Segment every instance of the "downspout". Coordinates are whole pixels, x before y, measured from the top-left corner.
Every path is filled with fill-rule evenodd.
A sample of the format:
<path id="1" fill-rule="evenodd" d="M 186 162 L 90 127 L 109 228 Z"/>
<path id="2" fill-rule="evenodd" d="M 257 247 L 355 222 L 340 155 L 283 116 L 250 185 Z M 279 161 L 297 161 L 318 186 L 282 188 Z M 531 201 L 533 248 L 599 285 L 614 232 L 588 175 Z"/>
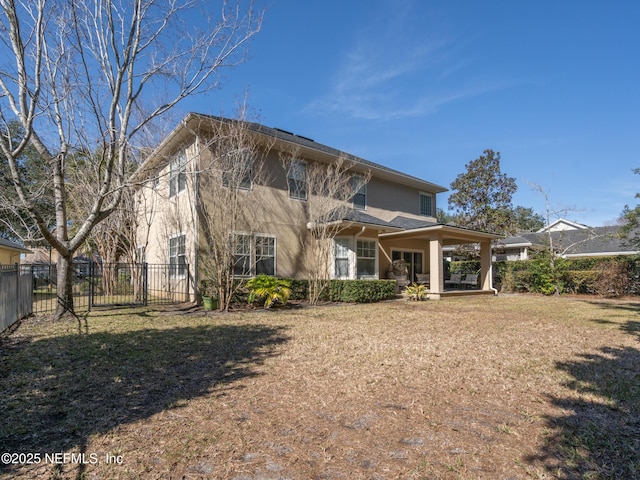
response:
<path id="1" fill-rule="evenodd" d="M 199 136 L 196 135 L 195 149 L 196 159 L 194 171 L 194 185 L 193 214 L 194 244 L 194 257 L 193 266 L 194 270 L 193 274 L 194 282 L 194 303 L 198 303 L 199 293 L 199 270 L 198 266 L 199 248 L 199 227 L 198 209 L 199 193 L 199 179 L 200 153 Z"/>

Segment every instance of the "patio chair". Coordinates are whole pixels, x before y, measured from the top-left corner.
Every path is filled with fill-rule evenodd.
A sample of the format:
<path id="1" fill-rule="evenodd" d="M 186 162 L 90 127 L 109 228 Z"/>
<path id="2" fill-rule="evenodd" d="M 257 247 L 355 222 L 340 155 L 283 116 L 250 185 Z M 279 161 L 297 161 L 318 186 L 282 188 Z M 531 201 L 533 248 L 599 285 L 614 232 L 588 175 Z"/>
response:
<path id="1" fill-rule="evenodd" d="M 416 274 L 416 275 L 417 282 L 415 283 L 429 285 L 430 283 L 430 274 Z"/>
<path id="2" fill-rule="evenodd" d="M 460 286 L 461 284 L 462 278 L 462 274 L 458 273 L 452 273 L 449 280 L 445 280 L 445 286 Z"/>
<path id="3" fill-rule="evenodd" d="M 467 274 L 464 279 L 460 282 L 465 288 L 468 287 L 477 287 L 478 285 L 478 275 L 476 274 Z"/>

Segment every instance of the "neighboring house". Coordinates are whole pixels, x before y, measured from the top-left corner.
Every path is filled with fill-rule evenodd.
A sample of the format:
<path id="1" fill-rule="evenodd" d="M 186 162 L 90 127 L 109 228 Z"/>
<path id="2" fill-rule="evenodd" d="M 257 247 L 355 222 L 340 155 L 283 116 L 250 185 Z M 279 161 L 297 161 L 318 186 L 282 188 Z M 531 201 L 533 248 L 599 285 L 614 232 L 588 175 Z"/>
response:
<path id="1" fill-rule="evenodd" d="M 451 244 L 480 243 L 482 269 L 479 282 L 481 292 L 491 293 L 491 242 L 500 236 L 436 223 L 437 194 L 447 191 L 444 187 L 390 168 L 350 155 L 299 135 L 255 123 L 241 122 L 242 127 L 264 153 L 264 165 L 269 174 L 264 182 L 253 182 L 250 174 L 234 187 L 225 181 L 225 172 L 220 173 L 220 179 L 211 181 L 207 167 L 212 161 L 217 132 L 238 123 L 229 119 L 191 113 L 182 122 L 144 162 L 134 180 L 142 186 L 136 195 L 142 221 L 138 231 L 139 248 L 147 262 L 171 264 L 175 282 L 190 280 L 197 286 L 202 278 L 198 269 L 203 239 L 202 211 L 212 188 L 240 188 L 247 201 L 262 211 L 250 234 L 241 231 L 228 233 L 246 237 L 246 243 L 236 253 L 235 265 L 249 265 L 244 274 L 265 273 L 282 277 L 307 278 L 310 266 L 304 255 L 305 240 L 310 235 L 307 214 L 309 199 L 304 187 L 304 179 L 311 164 L 334 165 L 338 158 L 344 156 L 352 163 L 354 175 L 370 175 L 370 180 L 353 197 L 348 210 L 330 222 L 341 230 L 333 241 L 333 255 L 328 268 L 333 278 L 358 279 L 386 279 L 393 260 L 404 259 L 409 267 L 409 276 L 415 280 L 417 274 L 429 273 L 432 299 L 444 295 L 443 246 Z M 295 168 L 285 168 L 281 158 L 295 151 Z"/>
<path id="2" fill-rule="evenodd" d="M 543 249 L 549 244 L 549 234 L 551 235 L 554 251 L 563 258 L 573 258 L 595 256 L 611 256 L 640 254 L 640 252 L 623 239 L 620 235 L 621 226 L 591 227 L 562 219 L 560 219 L 535 233 L 520 233 L 514 236 L 503 239 L 494 251 L 494 259 L 499 260 L 525 260 L 531 258 L 531 252 Z"/>
<path id="3" fill-rule="evenodd" d="M 10 265 L 20 263 L 21 259 L 21 254 L 25 253 L 26 254 L 31 252 L 27 249 L 15 243 L 5 239 L 0 238 L 0 265 Z"/>
<path id="4" fill-rule="evenodd" d="M 568 220 L 561 218 L 544 227 L 537 231 L 537 233 L 550 232 L 564 231 L 571 230 L 569 231 L 578 230 L 586 230 L 590 228 L 589 226 Z"/>

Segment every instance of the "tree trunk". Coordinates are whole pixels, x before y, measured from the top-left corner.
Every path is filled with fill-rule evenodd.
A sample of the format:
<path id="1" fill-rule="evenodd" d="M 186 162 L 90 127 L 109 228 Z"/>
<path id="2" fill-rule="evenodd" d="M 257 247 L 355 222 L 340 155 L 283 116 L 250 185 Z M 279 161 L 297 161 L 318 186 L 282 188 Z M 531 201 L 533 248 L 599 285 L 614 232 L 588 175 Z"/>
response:
<path id="1" fill-rule="evenodd" d="M 75 315 L 73 293 L 73 255 L 63 256 L 59 254 L 57 264 L 57 307 L 54 316 L 57 319 L 61 318 L 65 313 L 70 312 Z"/>

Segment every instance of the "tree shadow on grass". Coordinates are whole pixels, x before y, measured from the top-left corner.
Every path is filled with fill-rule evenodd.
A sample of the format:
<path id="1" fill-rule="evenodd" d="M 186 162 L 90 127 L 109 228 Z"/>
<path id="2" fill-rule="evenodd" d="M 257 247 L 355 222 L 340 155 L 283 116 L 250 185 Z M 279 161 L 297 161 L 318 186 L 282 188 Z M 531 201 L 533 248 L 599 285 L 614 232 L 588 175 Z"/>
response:
<path id="1" fill-rule="evenodd" d="M 640 351 L 632 346 L 602 347 L 597 353 L 580 355 L 576 360 L 555 363 L 557 369 L 569 375 L 563 385 L 573 391 L 567 397 L 549 396 L 550 401 L 566 413 L 547 417 L 548 427 L 545 445 L 540 454 L 529 459 L 543 463 L 546 469 L 557 478 L 576 479 L 629 479 L 640 478 Z M 630 319 L 618 324 L 623 331 L 640 339 L 640 322 Z M 636 314 L 640 313 L 640 308 L 636 304 L 629 306 L 609 306 L 609 308 L 623 308 Z M 607 320 L 598 320 L 599 323 L 613 323 Z"/>
<path id="2" fill-rule="evenodd" d="M 288 340 L 284 328 L 261 325 L 208 325 L 193 327 L 142 330 L 123 333 L 90 333 L 82 335 L 73 334 L 33 341 L 25 340 L 6 343 L 0 352 L 0 452 L 38 452 L 42 454 L 72 450 L 82 453 L 91 435 L 108 432 L 120 425 L 137 421 L 174 407 L 180 402 L 209 394 L 215 390 L 224 395 L 224 388 L 237 388 L 232 384 L 239 379 L 259 375 L 257 368 L 263 361 L 277 353 L 277 347 Z M 0 473 L 10 474 L 13 466 L 0 464 Z"/>

